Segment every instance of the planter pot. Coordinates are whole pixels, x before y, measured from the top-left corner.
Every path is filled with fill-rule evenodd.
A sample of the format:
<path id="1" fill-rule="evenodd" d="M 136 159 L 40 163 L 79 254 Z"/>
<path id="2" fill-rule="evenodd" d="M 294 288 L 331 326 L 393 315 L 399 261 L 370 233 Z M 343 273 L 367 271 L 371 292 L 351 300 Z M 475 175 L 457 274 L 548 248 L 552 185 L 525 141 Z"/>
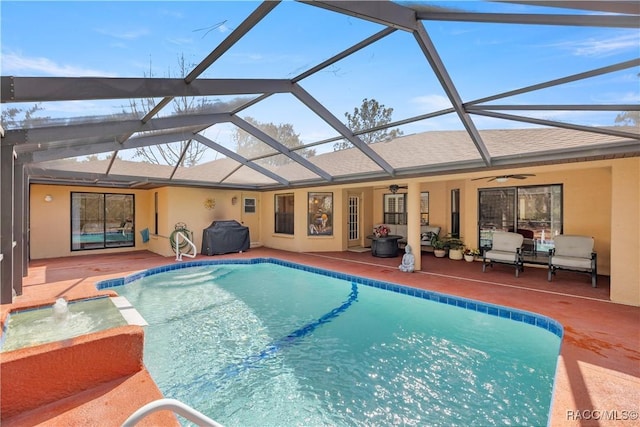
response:
<path id="1" fill-rule="evenodd" d="M 475 256 L 473 255 L 466 255 L 465 253 L 464 257 L 465 261 L 469 262 L 473 262 L 475 260 Z"/>
<path id="2" fill-rule="evenodd" d="M 462 249 L 450 249 L 449 252 L 449 258 L 453 260 L 462 260 L 463 258 L 463 253 Z"/>
<path id="3" fill-rule="evenodd" d="M 434 249 L 434 256 L 440 258 L 441 258 L 445 257 L 446 253 L 446 251 L 442 249 Z"/>

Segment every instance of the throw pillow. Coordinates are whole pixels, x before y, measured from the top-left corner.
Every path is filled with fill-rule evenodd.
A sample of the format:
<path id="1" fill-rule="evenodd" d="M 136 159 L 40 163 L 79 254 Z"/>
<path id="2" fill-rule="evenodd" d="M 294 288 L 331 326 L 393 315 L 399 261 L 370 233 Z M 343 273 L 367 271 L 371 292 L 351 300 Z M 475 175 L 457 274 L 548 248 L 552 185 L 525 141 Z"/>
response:
<path id="1" fill-rule="evenodd" d="M 432 242 L 435 237 L 435 233 L 431 232 L 423 232 L 425 233 L 421 233 L 421 240 L 423 241 L 427 241 Z"/>

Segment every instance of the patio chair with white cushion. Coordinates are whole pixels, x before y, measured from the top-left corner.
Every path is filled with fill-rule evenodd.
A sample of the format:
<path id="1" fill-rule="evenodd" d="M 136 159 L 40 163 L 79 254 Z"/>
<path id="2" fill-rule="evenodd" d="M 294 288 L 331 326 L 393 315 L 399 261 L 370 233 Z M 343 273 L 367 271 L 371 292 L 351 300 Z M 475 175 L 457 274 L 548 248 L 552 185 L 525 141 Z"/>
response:
<path id="1" fill-rule="evenodd" d="M 500 231 L 493 232 L 492 243 L 492 248 L 483 254 L 483 272 L 485 272 L 487 264 L 493 267 L 493 263 L 511 264 L 515 266 L 515 274 L 516 278 L 523 269 L 522 248 L 524 239 L 522 235 L 517 233 Z"/>
<path id="2" fill-rule="evenodd" d="M 597 254 L 593 251 L 594 245 L 594 239 L 588 236 L 572 235 L 559 235 L 554 237 L 554 248 L 549 250 L 549 262 L 548 281 L 552 281 L 552 277 L 559 269 L 589 273 L 591 276 L 592 287 L 597 287 Z"/>

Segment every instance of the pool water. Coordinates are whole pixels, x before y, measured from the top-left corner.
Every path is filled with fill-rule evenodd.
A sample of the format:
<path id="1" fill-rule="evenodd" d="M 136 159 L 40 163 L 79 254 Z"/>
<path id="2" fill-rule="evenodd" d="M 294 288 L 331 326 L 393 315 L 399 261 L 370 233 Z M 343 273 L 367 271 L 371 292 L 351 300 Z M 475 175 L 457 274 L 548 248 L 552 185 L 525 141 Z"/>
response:
<path id="1" fill-rule="evenodd" d="M 18 311 L 10 314 L 3 333 L 1 351 L 3 352 L 32 346 L 71 338 L 105 329 L 128 324 L 118 309 L 108 297 L 103 297 L 87 300 L 73 301 L 68 304 L 68 315 L 61 319 L 54 316 L 53 306 Z"/>
<path id="2" fill-rule="evenodd" d="M 538 326 L 443 303 L 270 263 L 246 265 L 235 264 L 192 267 L 151 275 L 114 290 L 127 298 L 149 323 L 145 335 L 145 364 L 166 397 L 177 398 L 226 426 L 355 425 L 480 425 L 547 425 L 561 337 Z"/>

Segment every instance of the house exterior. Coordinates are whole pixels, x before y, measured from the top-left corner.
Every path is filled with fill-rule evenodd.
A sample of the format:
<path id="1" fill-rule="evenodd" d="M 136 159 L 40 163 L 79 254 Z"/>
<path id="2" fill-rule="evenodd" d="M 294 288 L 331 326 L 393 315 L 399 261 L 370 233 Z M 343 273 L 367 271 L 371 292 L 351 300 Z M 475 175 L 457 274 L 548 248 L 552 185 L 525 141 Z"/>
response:
<path id="1" fill-rule="evenodd" d="M 174 255 L 169 238 L 177 223 L 184 223 L 193 233 L 194 242 L 199 251 L 202 241 L 202 232 L 212 221 L 234 219 L 250 227 L 251 244 L 297 252 L 346 251 L 350 245 L 368 246 L 370 242 L 366 238 L 375 224 L 384 222 L 383 201 L 384 194 L 389 194 L 388 185 L 396 180 L 267 191 L 254 191 L 161 186 L 151 189 L 123 189 L 41 184 L 31 184 L 29 191 L 29 259 L 84 255 L 88 251 L 71 250 L 71 193 L 76 192 L 130 194 L 135 196 L 135 246 L 104 249 L 91 249 L 91 253 L 147 250 L 166 256 Z M 524 173 L 535 175 L 516 183 L 512 180 L 503 183 L 473 179 L 486 175 L 482 172 L 403 178 L 407 203 L 407 241 L 414 247 L 420 247 L 420 218 L 417 207 L 422 193 L 429 193 L 429 224 L 441 226 L 444 234 L 452 231 L 451 200 L 453 190 L 459 190 L 460 216 L 459 232 L 469 247 L 479 247 L 479 190 L 555 184 L 562 185 L 562 233 L 594 236 L 600 274 L 611 276 L 611 301 L 640 307 L 640 164 L 640 156 L 616 159 L 575 162 L 505 170 L 499 174 Z M 308 196 L 316 192 L 331 193 L 333 201 L 332 234 L 308 234 Z M 282 194 L 293 196 L 293 234 L 275 232 L 275 199 Z M 359 214 L 357 239 L 351 239 L 348 223 L 350 199 L 358 202 Z M 209 210 L 204 202 L 211 198 L 215 200 L 215 207 Z M 144 228 L 150 230 L 149 240 L 145 242 L 141 233 Z M 415 268 L 428 270 L 418 259 Z M 246 210 L 247 199 L 254 208 Z"/>

